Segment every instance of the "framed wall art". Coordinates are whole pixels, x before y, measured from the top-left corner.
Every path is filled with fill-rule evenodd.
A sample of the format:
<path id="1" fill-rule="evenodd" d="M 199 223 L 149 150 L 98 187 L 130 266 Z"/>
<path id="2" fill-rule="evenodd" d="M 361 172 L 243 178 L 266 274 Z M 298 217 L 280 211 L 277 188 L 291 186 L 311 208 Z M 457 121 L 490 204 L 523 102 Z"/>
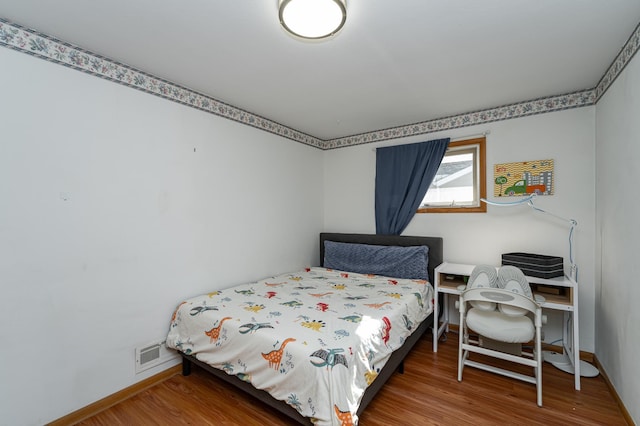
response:
<path id="1" fill-rule="evenodd" d="M 534 193 L 537 195 L 553 195 L 554 179 L 554 164 L 553 160 L 537 160 L 531 161 L 497 164 L 494 165 L 494 197 L 508 197 L 527 196 Z"/>

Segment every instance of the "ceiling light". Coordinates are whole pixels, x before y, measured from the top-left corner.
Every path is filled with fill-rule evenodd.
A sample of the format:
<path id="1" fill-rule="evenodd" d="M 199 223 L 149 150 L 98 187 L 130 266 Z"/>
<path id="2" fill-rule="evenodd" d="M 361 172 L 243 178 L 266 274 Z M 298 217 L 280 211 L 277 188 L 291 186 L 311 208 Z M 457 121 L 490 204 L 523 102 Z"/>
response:
<path id="1" fill-rule="evenodd" d="M 280 0 L 279 9 L 279 16 L 280 22 L 284 29 L 295 36 L 307 39 L 322 39 L 332 36 L 340 30 L 346 21 L 346 0 Z"/>

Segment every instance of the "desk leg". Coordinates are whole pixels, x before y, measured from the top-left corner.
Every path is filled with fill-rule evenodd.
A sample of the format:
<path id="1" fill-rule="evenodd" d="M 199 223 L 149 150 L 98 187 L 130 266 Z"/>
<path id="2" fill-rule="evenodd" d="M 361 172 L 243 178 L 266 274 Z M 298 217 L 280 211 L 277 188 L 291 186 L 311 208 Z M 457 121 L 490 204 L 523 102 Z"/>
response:
<path id="1" fill-rule="evenodd" d="M 580 380 L 581 374 L 580 369 L 581 365 L 579 343 L 579 325 L 577 308 L 572 312 L 564 312 L 563 319 L 563 344 L 564 354 L 570 364 L 564 367 L 560 366 L 558 367 L 568 372 L 573 372 L 574 376 L 574 388 L 579 391 L 581 387 Z"/>
<path id="2" fill-rule="evenodd" d="M 449 317 L 448 298 L 448 294 L 444 292 L 443 297 L 443 307 L 439 307 L 438 299 L 437 295 L 434 301 L 434 313 L 433 336 L 433 351 L 437 352 L 438 341 L 441 335 L 445 332 L 449 332 Z M 444 312 L 443 313 L 443 321 L 441 325 L 438 317 L 440 311 Z"/>
<path id="3" fill-rule="evenodd" d="M 563 336 L 562 341 L 563 353 L 559 354 L 548 352 L 544 355 L 544 360 L 550 363 L 557 368 L 563 371 L 574 375 L 574 383 L 575 389 L 579 391 L 581 387 L 580 383 L 581 371 L 581 366 L 579 344 L 579 334 L 578 321 L 575 310 L 573 313 L 565 311 L 563 314 Z"/>
<path id="4" fill-rule="evenodd" d="M 438 351 L 439 325 L 439 308 L 438 297 L 438 293 L 436 290 L 434 297 L 434 306 L 433 315 L 434 315 L 432 331 L 433 339 L 433 351 L 434 353 Z"/>
<path id="5" fill-rule="evenodd" d="M 580 367 L 581 369 L 579 338 L 579 330 L 578 311 L 576 305 L 574 312 L 571 314 L 572 318 L 573 331 L 572 332 L 572 348 L 574 369 L 575 383 L 575 389 L 579 391 L 581 388 L 580 380 L 581 374 Z"/>

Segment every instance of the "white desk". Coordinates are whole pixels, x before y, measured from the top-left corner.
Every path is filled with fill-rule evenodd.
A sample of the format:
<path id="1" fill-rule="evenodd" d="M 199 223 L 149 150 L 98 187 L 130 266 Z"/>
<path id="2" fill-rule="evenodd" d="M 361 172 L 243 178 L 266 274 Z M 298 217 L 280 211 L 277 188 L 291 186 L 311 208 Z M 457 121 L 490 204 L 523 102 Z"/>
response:
<path id="1" fill-rule="evenodd" d="M 542 308 L 563 311 L 563 335 L 562 344 L 564 352 L 568 357 L 572 365 L 575 378 L 575 389 L 580 390 L 579 326 L 578 313 L 578 285 L 574 280 L 567 276 L 549 279 L 526 276 L 532 288 L 532 293 L 542 295 L 546 300 L 541 304 Z M 438 340 L 445 331 L 449 331 L 449 308 L 448 299 L 449 295 L 459 296 L 461 292 L 457 287 L 465 284 L 475 265 L 450 263 L 444 262 L 435 269 L 434 286 L 435 291 L 434 318 L 439 318 L 438 296 L 443 293 L 443 318 L 442 322 L 435 320 L 433 327 L 433 351 L 437 353 Z M 568 325 L 572 322 L 572 327 Z"/>

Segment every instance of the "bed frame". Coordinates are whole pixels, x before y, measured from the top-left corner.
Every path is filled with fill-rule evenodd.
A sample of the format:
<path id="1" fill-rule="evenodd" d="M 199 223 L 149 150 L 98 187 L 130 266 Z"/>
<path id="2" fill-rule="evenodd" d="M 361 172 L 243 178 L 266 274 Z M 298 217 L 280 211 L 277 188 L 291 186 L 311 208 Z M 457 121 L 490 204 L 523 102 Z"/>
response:
<path id="1" fill-rule="evenodd" d="M 438 237 L 402 236 L 363 234 L 329 233 L 320 233 L 320 264 L 323 265 L 324 259 L 324 241 L 330 241 L 352 243 L 380 245 L 407 246 L 425 245 L 429 246 L 429 261 L 428 265 L 429 277 L 433 281 L 434 269 L 443 262 L 443 239 Z M 250 384 L 200 361 L 193 356 L 180 353 L 183 359 L 182 366 L 182 374 L 187 377 L 190 373 L 192 364 L 196 365 L 225 381 L 244 391 L 266 404 L 302 424 L 311 424 L 310 419 L 302 416 L 292 407 L 284 402 L 275 399 L 265 391 L 255 388 Z M 372 384 L 366 389 L 357 413 L 361 414 L 377 393 L 396 370 L 403 372 L 403 360 L 422 336 L 433 325 L 433 313 L 418 326 L 415 332 L 408 337 L 403 346 L 393 353 Z"/>

